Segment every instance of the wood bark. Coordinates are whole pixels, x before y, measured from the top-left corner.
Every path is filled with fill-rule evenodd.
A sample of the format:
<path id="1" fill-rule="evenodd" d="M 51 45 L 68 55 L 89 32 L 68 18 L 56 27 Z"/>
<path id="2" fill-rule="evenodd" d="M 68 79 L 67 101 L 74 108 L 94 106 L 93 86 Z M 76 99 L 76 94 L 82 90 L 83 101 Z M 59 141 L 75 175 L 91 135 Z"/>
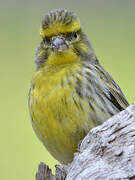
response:
<path id="1" fill-rule="evenodd" d="M 135 103 L 128 107 L 123 111 L 117 114 L 105 122 L 101 125 L 93 128 L 83 140 L 79 148 L 78 152 L 74 154 L 74 158 L 71 164 L 64 166 L 56 165 L 56 174 L 52 175 L 51 171 L 48 166 L 43 163 L 40 163 L 38 171 L 36 174 L 36 180 L 135 180 Z"/>

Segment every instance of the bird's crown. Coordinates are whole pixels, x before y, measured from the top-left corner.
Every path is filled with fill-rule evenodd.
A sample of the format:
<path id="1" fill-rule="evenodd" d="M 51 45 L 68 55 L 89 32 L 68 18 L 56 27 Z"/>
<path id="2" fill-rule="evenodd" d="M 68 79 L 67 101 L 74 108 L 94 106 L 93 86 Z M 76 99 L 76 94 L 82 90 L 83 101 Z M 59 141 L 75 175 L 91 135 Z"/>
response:
<path id="1" fill-rule="evenodd" d="M 62 33 L 66 33 L 75 31 L 79 31 L 81 27 L 80 26 L 80 22 L 76 15 L 72 12 L 65 9 L 56 9 L 52 11 L 51 11 L 43 17 L 40 29 L 40 34 L 44 39 L 44 37 L 56 35 Z"/>

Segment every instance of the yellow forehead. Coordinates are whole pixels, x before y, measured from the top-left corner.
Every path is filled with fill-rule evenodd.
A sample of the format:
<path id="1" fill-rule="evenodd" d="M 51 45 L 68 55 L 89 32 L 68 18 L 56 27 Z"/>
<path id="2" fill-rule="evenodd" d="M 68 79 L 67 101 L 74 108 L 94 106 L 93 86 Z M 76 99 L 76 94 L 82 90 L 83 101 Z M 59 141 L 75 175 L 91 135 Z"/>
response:
<path id="1" fill-rule="evenodd" d="M 44 29 L 41 25 L 40 30 L 40 35 L 43 37 L 56 35 L 61 33 L 65 33 L 72 32 L 80 30 L 80 24 L 78 20 L 76 18 L 71 24 L 67 25 L 61 23 L 56 21 L 52 24 L 51 24 L 46 28 L 48 29 Z"/>

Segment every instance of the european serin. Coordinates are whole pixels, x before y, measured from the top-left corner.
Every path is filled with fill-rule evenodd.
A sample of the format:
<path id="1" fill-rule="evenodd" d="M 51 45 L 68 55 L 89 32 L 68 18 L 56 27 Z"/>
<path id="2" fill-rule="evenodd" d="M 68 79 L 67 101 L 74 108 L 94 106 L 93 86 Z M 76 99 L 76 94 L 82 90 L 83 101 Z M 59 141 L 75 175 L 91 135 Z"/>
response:
<path id="1" fill-rule="evenodd" d="M 115 114 L 124 109 L 128 106 L 128 103 L 120 88 L 108 73 L 103 69 L 95 55 L 94 51 L 89 41 L 81 28 L 80 23 L 76 15 L 72 12 L 65 10 L 58 9 L 48 13 L 43 18 L 40 29 L 40 33 L 42 40 L 36 52 L 36 61 L 37 69 L 33 78 L 30 90 L 29 99 L 29 107 L 32 121 L 32 125 L 37 135 L 48 150 L 59 162 L 66 164 L 72 161 L 74 152 L 76 152 L 79 141 L 81 141 L 91 128 L 100 124 Z"/>

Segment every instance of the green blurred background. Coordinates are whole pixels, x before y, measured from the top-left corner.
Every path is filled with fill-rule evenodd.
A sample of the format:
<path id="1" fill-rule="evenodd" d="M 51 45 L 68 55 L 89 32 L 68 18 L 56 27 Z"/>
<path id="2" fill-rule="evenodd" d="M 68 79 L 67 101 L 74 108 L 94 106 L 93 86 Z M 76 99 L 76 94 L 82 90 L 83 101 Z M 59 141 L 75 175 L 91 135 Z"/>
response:
<path id="1" fill-rule="evenodd" d="M 105 68 L 114 78 L 119 84 L 130 103 L 134 102 L 135 91 L 134 77 L 135 79 L 135 17 L 135 0 L 78 0 L 60 0 L 56 1 L 50 0 L 29 0 L 7 1 L 1 0 L 0 3 L 0 112 L 1 116 L 0 121 L 0 179 L 5 180 L 33 180 L 39 162 L 43 161 L 49 165 L 54 170 L 54 166 L 57 162 L 53 158 L 45 149 L 36 136 L 33 131 L 30 120 L 27 101 L 31 78 L 35 70 L 34 57 L 36 48 L 40 41 L 39 28 L 42 16 L 50 10 L 56 8 L 67 8 L 77 13 L 80 18 L 84 30 L 87 34 L 92 43 L 97 55 L 101 63 Z"/>

